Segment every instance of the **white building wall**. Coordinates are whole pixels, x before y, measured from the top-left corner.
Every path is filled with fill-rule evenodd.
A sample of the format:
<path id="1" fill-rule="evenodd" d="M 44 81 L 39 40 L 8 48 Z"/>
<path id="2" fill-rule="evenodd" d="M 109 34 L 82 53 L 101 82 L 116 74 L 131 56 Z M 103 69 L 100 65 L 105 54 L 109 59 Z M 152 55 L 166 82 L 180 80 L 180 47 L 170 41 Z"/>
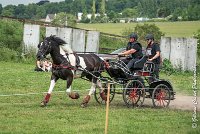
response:
<path id="1" fill-rule="evenodd" d="M 36 49 L 37 51 L 37 47 L 39 43 L 40 31 L 40 26 L 38 25 L 24 24 L 24 28 L 23 39 L 23 45 L 24 43 L 23 49 L 23 53 L 25 53 L 25 54 L 30 52 L 31 51 L 33 50 L 31 49 Z"/>
<path id="2" fill-rule="evenodd" d="M 72 50 L 76 52 L 85 52 L 85 30 L 73 29 L 72 44 Z"/>
<path id="3" fill-rule="evenodd" d="M 180 38 L 170 37 L 162 37 L 161 39 L 161 43 L 160 47 L 161 49 L 161 53 L 162 57 L 170 60 L 172 64 L 175 68 L 180 68 L 183 70 L 192 70 L 195 65 L 196 67 L 197 53 L 197 39 L 191 38 L 184 38 L 178 37 Z"/>
<path id="4" fill-rule="evenodd" d="M 87 52 L 93 52 L 98 53 L 99 49 L 99 40 L 100 32 L 96 31 L 88 31 L 87 36 L 86 51 Z"/>

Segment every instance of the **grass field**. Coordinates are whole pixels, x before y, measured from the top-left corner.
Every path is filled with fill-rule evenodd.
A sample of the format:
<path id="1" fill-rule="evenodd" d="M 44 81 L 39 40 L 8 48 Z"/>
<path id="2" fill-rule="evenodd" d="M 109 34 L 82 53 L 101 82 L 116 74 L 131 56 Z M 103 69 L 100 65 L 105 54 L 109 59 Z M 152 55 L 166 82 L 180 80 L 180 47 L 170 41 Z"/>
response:
<path id="1" fill-rule="evenodd" d="M 4 62 L 0 62 L 0 88 L 1 86 L 0 95 L 0 134 L 41 134 L 45 133 L 52 134 L 103 134 L 105 125 L 105 106 L 97 104 L 93 97 L 87 108 L 81 108 L 80 104 L 83 98 L 88 93 L 87 89 L 91 86 L 88 82 L 78 79 L 74 81 L 72 88 L 79 91 L 81 99 L 77 100 L 72 100 L 67 97 L 64 92 L 57 92 L 60 91 L 65 91 L 65 81 L 58 81 L 54 91 L 58 91 L 53 93 L 48 107 L 42 108 L 40 107 L 40 103 L 49 86 L 50 73 L 36 72 L 33 71 L 35 65 L 28 64 Z M 126 107 L 123 101 L 122 96 L 118 95 L 110 105 L 109 120 L 108 134 L 133 134 L 131 133 L 142 134 L 200 134 L 200 125 L 195 129 L 192 128 L 192 111 L 187 111 L 164 109 L 158 109 L 147 107 L 131 109 Z M 188 75 L 175 75 L 167 76 L 162 73 L 160 77 L 170 79 L 171 83 L 176 83 L 176 87 L 177 91 L 182 92 L 181 90 L 186 93 L 190 92 L 191 88 L 189 89 L 192 77 L 188 79 Z M 200 117 L 200 113 L 198 112 L 196 117 Z M 10 96 L 1 96 L 3 95 L 12 95 Z M 18 95 L 20 94 L 27 94 L 25 95 Z"/>
<path id="2" fill-rule="evenodd" d="M 197 32 L 198 29 L 200 29 L 200 21 L 186 21 L 182 22 L 145 22 L 150 24 L 155 23 L 155 25 L 159 27 L 161 31 L 165 33 L 165 36 L 176 37 L 192 37 L 195 32 Z M 101 32 L 116 34 L 121 35 L 122 31 L 126 28 L 136 28 L 134 27 L 138 24 L 144 24 L 142 23 L 103 23 L 101 24 L 78 24 L 77 27 L 82 28 L 88 29 L 91 30 L 97 30 Z"/>

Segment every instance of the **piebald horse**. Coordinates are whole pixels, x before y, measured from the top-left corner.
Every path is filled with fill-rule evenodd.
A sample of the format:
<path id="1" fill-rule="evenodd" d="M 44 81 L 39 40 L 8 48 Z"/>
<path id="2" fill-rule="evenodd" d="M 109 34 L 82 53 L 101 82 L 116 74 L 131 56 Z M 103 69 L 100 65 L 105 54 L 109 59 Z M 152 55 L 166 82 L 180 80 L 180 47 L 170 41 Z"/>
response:
<path id="1" fill-rule="evenodd" d="M 84 98 L 82 103 L 81 104 L 82 108 L 83 107 L 87 106 L 88 103 L 91 97 L 90 97 L 94 92 L 97 85 L 102 89 L 102 86 L 100 82 L 97 78 L 101 75 L 101 73 L 104 69 L 104 61 L 99 57 L 95 54 L 89 53 L 91 54 L 76 54 L 68 47 L 64 47 L 64 44 L 66 44 L 66 42 L 58 37 L 54 36 L 49 36 L 51 37 L 46 37 L 44 40 L 40 42 L 38 46 L 37 59 L 39 60 L 43 60 L 46 56 L 46 55 L 50 54 L 53 62 L 51 79 L 50 86 L 46 95 L 41 103 L 41 106 L 46 106 L 49 101 L 50 97 L 55 85 L 57 80 L 60 78 L 67 81 L 66 90 L 66 92 L 69 97 L 73 99 L 77 99 L 79 98 L 79 94 L 71 91 L 71 85 L 75 76 L 75 75 L 78 71 L 80 75 L 80 77 L 86 77 L 89 81 L 93 82 L 88 95 Z M 106 99 L 105 96 L 101 96 L 105 99 Z M 103 89 L 102 92 L 103 94 Z"/>

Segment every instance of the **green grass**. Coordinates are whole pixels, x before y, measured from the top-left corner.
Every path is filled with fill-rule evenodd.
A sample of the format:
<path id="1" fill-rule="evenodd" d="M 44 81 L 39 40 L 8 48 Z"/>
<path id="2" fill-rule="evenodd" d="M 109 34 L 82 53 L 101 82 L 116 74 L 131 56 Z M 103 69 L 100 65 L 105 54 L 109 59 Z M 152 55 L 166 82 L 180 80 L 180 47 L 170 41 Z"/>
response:
<path id="1" fill-rule="evenodd" d="M 1 85 L 0 95 L 36 93 L 39 94 L 20 96 L 21 95 L 7 96 L 0 96 L 0 134 L 34 134 L 38 133 L 59 134 L 103 134 L 105 125 L 105 106 L 96 103 L 93 96 L 88 108 L 81 108 L 80 104 L 83 98 L 88 92 L 89 85 L 91 84 L 86 81 L 78 79 L 73 82 L 73 89 L 79 90 L 81 97 L 79 100 L 72 100 L 63 92 L 53 92 L 52 97 L 47 107 L 43 108 L 40 107 L 40 103 L 44 96 L 43 92 L 46 92 L 49 86 L 50 73 L 38 72 L 33 72 L 34 65 L 18 63 L 0 62 L 0 87 Z M 191 128 L 193 111 L 187 111 L 164 109 L 158 109 L 147 107 L 131 109 L 126 107 L 124 103 L 121 95 L 117 95 L 114 99 L 110 106 L 109 115 L 109 121 L 108 134 L 121 134 L 140 133 L 145 134 L 149 133 L 160 134 L 200 134 L 200 126 L 196 129 Z M 188 76 L 181 75 L 179 76 L 172 75 L 167 78 L 169 78 L 185 85 L 189 84 L 182 81 L 181 76 L 185 80 Z M 55 91 L 65 91 L 65 81 L 59 80 L 55 88 Z M 200 113 L 198 112 L 196 117 L 200 117 Z M 160 77 L 166 77 L 163 73 Z M 180 84 L 175 85 L 180 88 Z M 185 89 L 182 90 L 188 90 L 186 86 Z"/>
<path id="2" fill-rule="evenodd" d="M 200 21 L 186 21 L 182 22 L 145 22 L 150 24 L 155 23 L 155 25 L 159 27 L 161 31 L 165 33 L 165 36 L 178 37 L 192 37 L 195 32 L 197 32 L 198 29 L 200 29 Z M 121 35 L 122 31 L 126 28 L 136 28 L 134 27 L 138 24 L 144 24 L 142 23 L 101 23 L 99 24 L 78 24 L 77 27 L 82 28 L 88 29 L 91 30 L 99 30 L 97 31 L 108 33 Z"/>
<path id="3" fill-rule="evenodd" d="M 193 93 L 193 88 L 192 88 L 194 80 L 193 77 L 193 73 L 191 72 L 176 72 L 176 73 L 171 75 L 167 75 L 164 73 L 160 73 L 161 80 L 162 79 L 163 79 L 167 80 L 171 82 L 175 91 L 179 93 L 187 95 L 191 95 L 192 97 Z M 197 85 L 200 85 L 200 76 L 198 73 L 197 80 Z"/>

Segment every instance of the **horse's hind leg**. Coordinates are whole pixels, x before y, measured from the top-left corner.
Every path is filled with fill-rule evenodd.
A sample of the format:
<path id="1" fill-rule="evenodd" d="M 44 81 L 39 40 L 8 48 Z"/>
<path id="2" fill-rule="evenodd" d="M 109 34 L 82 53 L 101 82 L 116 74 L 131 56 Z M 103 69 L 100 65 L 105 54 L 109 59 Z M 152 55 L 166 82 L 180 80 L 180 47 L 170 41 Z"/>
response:
<path id="1" fill-rule="evenodd" d="M 72 77 L 68 77 L 67 80 L 67 88 L 66 92 L 69 97 L 73 99 L 78 99 L 80 97 L 78 93 L 74 92 L 71 92 L 71 85 L 73 81 L 73 75 Z"/>
<path id="2" fill-rule="evenodd" d="M 100 96 L 103 100 L 107 101 L 107 96 L 104 91 L 106 87 L 105 83 L 104 86 L 103 86 L 101 81 L 99 79 L 97 82 L 97 85 L 100 89 Z"/>
<path id="3" fill-rule="evenodd" d="M 92 85 L 90 89 L 89 94 L 86 96 L 85 97 L 83 100 L 82 104 L 81 102 L 81 107 L 86 107 L 89 101 L 90 101 L 91 95 L 95 92 L 97 79 L 95 78 L 93 78 L 92 81 Z"/>
<path id="4" fill-rule="evenodd" d="M 49 101 L 50 97 L 55 85 L 57 80 L 58 80 L 58 78 L 54 76 L 51 76 L 51 81 L 49 89 L 44 99 L 41 103 L 42 108 L 43 107 L 46 106 Z"/>

